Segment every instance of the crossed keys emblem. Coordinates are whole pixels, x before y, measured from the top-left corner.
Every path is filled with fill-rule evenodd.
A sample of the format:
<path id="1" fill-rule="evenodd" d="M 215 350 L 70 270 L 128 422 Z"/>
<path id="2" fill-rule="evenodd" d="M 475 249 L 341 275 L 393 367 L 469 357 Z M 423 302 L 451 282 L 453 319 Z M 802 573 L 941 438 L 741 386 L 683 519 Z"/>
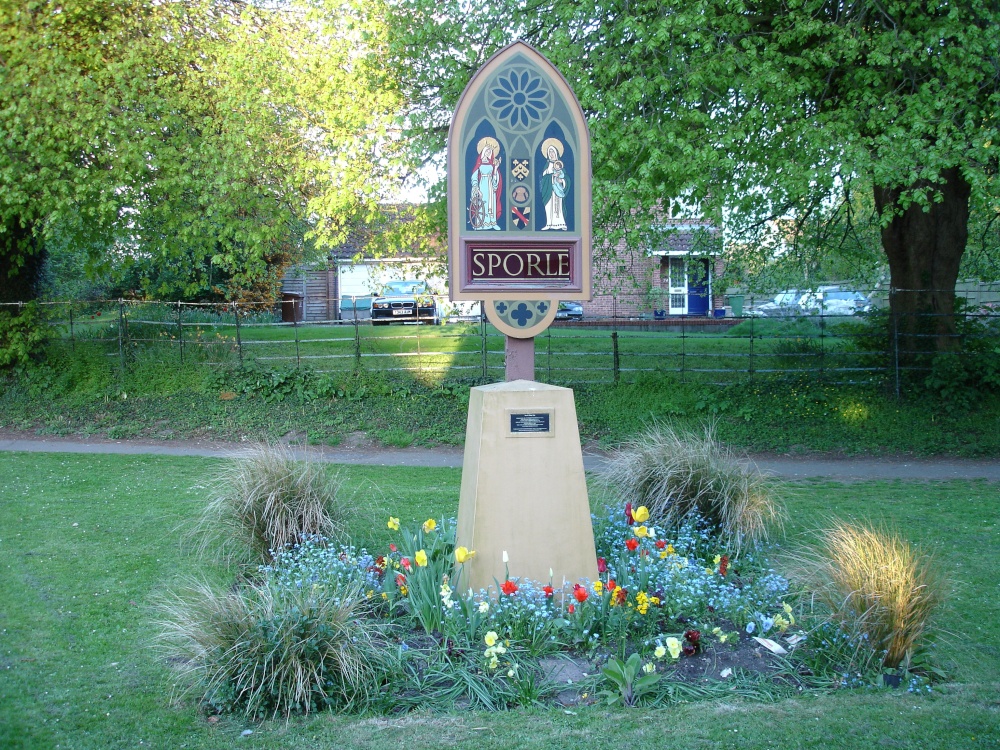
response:
<path id="1" fill-rule="evenodd" d="M 522 160 L 514 159 L 512 161 L 511 173 L 516 180 L 521 181 L 528 177 L 530 172 L 529 167 L 529 159 L 524 159 Z"/>

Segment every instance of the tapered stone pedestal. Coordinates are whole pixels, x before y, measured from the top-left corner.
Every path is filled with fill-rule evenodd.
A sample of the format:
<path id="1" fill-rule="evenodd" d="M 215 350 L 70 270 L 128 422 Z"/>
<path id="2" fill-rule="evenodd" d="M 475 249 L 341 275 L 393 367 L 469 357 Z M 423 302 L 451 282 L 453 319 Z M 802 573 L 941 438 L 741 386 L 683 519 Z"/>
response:
<path id="1" fill-rule="evenodd" d="M 495 581 L 503 582 L 508 568 L 511 579 L 526 578 L 546 585 L 550 581 L 557 588 L 597 578 L 595 547 L 573 393 L 570 389 L 524 380 L 471 388 L 456 540 L 456 544 L 477 552 L 465 566 L 459 584 L 463 590 L 495 587 Z M 506 566 L 503 561 L 504 551 L 510 560 Z"/>

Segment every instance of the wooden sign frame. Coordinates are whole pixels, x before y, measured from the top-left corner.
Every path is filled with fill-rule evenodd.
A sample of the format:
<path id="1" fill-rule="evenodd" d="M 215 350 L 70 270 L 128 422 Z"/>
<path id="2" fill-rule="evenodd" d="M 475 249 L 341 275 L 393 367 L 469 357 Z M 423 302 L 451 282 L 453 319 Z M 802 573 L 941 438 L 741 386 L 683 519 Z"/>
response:
<path id="1" fill-rule="evenodd" d="M 524 42 L 515 42 L 494 55 L 472 78 L 458 102 L 449 132 L 448 156 L 449 293 L 451 300 L 589 300 L 592 295 L 592 227 L 590 135 L 584 114 L 569 84 L 546 58 Z"/>

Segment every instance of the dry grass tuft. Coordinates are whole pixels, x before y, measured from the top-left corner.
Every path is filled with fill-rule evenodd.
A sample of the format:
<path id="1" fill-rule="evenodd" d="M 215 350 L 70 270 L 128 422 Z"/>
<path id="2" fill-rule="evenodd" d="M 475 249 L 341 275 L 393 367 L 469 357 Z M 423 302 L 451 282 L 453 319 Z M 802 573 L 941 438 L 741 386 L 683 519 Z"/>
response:
<path id="1" fill-rule="evenodd" d="M 711 426 L 702 434 L 681 433 L 668 426 L 654 425 L 623 445 L 613 453 L 603 477 L 606 488 L 616 496 L 637 506 L 646 506 L 650 513 L 650 523 L 674 527 L 695 511 L 716 527 L 737 551 L 743 543 L 764 539 L 774 527 L 780 527 L 783 512 L 776 496 L 776 484 L 760 472 L 751 462 L 742 459 L 716 441 Z"/>
<path id="2" fill-rule="evenodd" d="M 167 594 L 158 601 L 160 644 L 171 662 L 180 665 L 181 683 L 188 683 L 185 692 L 197 692 L 202 701 L 216 711 L 243 711 L 250 716 L 304 714 L 331 706 L 362 707 L 377 696 L 379 684 L 389 669 L 389 650 L 383 632 L 384 627 L 368 615 L 369 606 L 359 584 L 350 584 L 337 591 L 315 586 L 313 590 L 279 590 L 264 583 L 222 593 L 206 583 L 190 582 L 178 593 Z"/>
<path id="3" fill-rule="evenodd" d="M 348 521 L 358 512 L 350 501 L 342 496 L 340 479 L 321 464 L 299 458 L 287 447 L 259 443 L 225 466 L 211 482 L 211 498 L 204 511 L 198 525 L 202 549 L 221 548 L 224 558 L 242 563 L 259 564 L 270 562 L 275 553 L 296 542 L 304 535 L 319 535 L 330 540 L 345 541 Z"/>
<path id="4" fill-rule="evenodd" d="M 876 651 L 885 651 L 883 667 L 896 668 L 915 652 L 927 632 L 932 615 L 944 599 L 945 584 L 932 557 L 893 533 L 883 530 L 841 522 L 837 522 L 821 533 L 818 547 L 795 557 L 794 562 L 809 589 L 830 611 L 834 619 L 850 629 L 867 635 L 869 642 Z"/>

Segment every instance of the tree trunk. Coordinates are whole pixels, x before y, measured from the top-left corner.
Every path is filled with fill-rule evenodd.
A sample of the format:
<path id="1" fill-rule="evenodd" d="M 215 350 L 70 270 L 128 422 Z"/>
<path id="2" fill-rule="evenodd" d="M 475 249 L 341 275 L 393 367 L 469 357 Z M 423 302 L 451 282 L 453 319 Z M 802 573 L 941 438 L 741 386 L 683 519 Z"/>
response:
<path id="1" fill-rule="evenodd" d="M 888 259 L 891 286 L 890 309 L 893 325 L 891 342 L 903 365 L 912 365 L 936 352 L 955 350 L 960 347 L 955 318 L 955 288 L 968 235 L 970 187 L 958 167 L 943 170 L 941 182 L 931 185 L 927 183 L 911 186 L 917 188 L 929 186 L 940 193 L 940 201 L 931 203 L 928 208 L 913 204 L 904 209 L 899 207 L 901 188 L 876 187 L 874 193 L 875 204 L 881 215 L 892 214 L 892 219 L 881 231 L 882 245 Z"/>
<path id="2" fill-rule="evenodd" d="M 41 241 L 36 238 L 30 226 L 24 228 L 16 218 L 0 228 L 0 303 L 29 301 L 35 299 L 38 294 L 44 260 L 44 250 Z"/>

